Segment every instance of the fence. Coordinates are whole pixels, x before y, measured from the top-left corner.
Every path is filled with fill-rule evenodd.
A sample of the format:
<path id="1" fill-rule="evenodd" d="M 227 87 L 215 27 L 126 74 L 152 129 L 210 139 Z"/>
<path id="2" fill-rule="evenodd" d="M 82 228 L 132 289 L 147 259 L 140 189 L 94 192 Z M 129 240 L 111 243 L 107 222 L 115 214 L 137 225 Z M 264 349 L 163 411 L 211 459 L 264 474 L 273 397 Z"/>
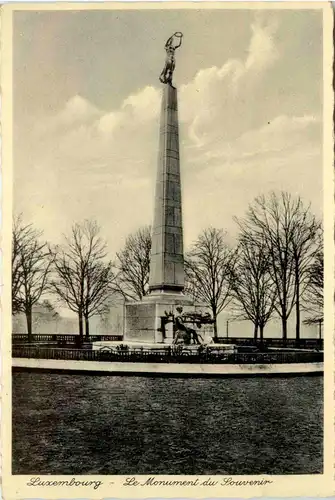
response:
<path id="1" fill-rule="evenodd" d="M 280 348 L 284 347 L 289 348 L 294 348 L 298 347 L 304 349 L 323 349 L 323 339 L 316 338 L 312 339 L 302 338 L 298 340 L 290 338 L 285 341 L 281 338 L 264 338 L 262 342 L 263 345 L 270 348 L 271 347 Z M 260 343 L 259 339 L 255 340 L 254 338 L 238 337 L 219 337 L 215 340 L 220 344 L 233 344 L 243 346 L 252 346 L 256 345 Z"/>
<path id="2" fill-rule="evenodd" d="M 31 343 L 44 342 L 50 342 L 60 344 L 74 344 L 78 343 L 81 339 L 79 335 L 73 334 L 31 334 Z M 120 335 L 91 335 L 87 338 L 83 337 L 84 342 L 107 341 L 121 341 L 123 337 Z M 28 343 L 28 334 L 12 334 L 12 344 L 14 345 L 20 343 Z"/>
<path id="3" fill-rule="evenodd" d="M 298 347 L 304 349 L 323 349 L 323 339 L 303 339 L 298 340 L 290 338 L 285 342 L 280 338 L 265 338 L 263 341 L 263 345 L 267 347 L 280 347 L 294 348 Z M 31 342 L 34 343 L 43 342 L 54 343 L 60 346 L 70 344 L 77 344 L 77 346 L 80 339 L 79 335 L 53 334 L 33 334 L 31 337 Z M 218 337 L 215 342 L 222 344 L 234 344 L 240 346 L 253 346 L 261 341 L 248 337 Z M 84 336 L 84 341 L 89 343 L 97 341 L 122 341 L 122 335 L 91 335 L 86 339 Z M 12 339 L 12 344 L 24 343 L 28 342 L 28 334 L 13 334 Z"/>
<path id="4" fill-rule="evenodd" d="M 323 352 L 315 352 L 287 351 L 260 353 L 225 353 L 214 348 L 205 348 L 201 347 L 196 350 L 183 347 L 170 347 L 167 349 L 147 350 L 139 348 L 135 349 L 111 349 L 101 350 L 65 349 L 21 346 L 14 346 L 12 353 L 13 357 L 18 358 L 30 358 L 64 360 L 106 361 L 109 362 L 117 361 L 125 362 L 180 363 L 210 363 L 219 364 L 223 363 L 236 364 L 249 364 L 300 363 L 323 362 Z"/>

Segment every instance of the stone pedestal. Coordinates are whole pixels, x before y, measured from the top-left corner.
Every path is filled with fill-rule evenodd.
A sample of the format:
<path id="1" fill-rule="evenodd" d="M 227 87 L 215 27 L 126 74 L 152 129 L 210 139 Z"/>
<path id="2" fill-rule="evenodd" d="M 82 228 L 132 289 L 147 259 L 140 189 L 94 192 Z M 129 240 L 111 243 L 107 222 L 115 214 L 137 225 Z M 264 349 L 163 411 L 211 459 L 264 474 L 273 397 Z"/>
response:
<path id="1" fill-rule="evenodd" d="M 181 294 L 158 293 L 156 294 L 151 294 L 146 297 L 140 302 L 131 303 L 126 305 L 126 317 L 125 340 L 153 342 L 158 343 L 172 343 L 173 337 L 173 330 L 172 323 L 166 324 L 166 338 L 163 337 L 163 333 L 159 330 L 161 327 L 161 317 L 165 316 L 165 311 L 176 313 L 176 306 L 182 306 L 184 311 L 189 310 L 194 310 L 194 305 L 192 300 Z"/>
<path id="2" fill-rule="evenodd" d="M 177 306 L 183 306 L 183 312 L 206 312 L 208 309 L 203 304 L 195 303 L 192 299 L 181 294 L 174 294 L 163 293 L 159 294 L 150 294 L 142 302 L 136 302 L 126 305 L 126 316 L 125 341 L 158 343 L 171 344 L 173 340 L 173 326 L 172 322 L 166 324 L 165 329 L 165 338 L 160 330 L 161 326 L 161 317 L 165 317 L 165 312 L 171 312 L 175 315 L 178 314 L 176 310 Z M 212 325 L 203 325 L 199 332 L 201 334 L 206 332 L 207 335 L 213 336 L 213 330 Z"/>

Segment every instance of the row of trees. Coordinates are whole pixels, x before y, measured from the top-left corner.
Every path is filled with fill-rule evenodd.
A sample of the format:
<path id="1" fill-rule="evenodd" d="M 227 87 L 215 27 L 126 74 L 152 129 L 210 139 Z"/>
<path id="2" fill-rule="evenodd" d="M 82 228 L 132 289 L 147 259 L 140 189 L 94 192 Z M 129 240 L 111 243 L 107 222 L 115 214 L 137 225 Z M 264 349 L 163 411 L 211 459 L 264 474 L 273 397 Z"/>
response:
<path id="1" fill-rule="evenodd" d="M 39 301 L 48 288 L 52 262 L 49 256 L 48 246 L 46 242 L 41 242 L 42 232 L 37 230 L 31 225 L 24 225 L 21 215 L 15 219 L 13 224 L 12 245 L 12 312 L 14 315 L 21 312 L 25 314 L 27 322 L 27 328 L 28 334 L 31 334 L 32 328 L 32 312 L 33 308 Z"/>
<path id="2" fill-rule="evenodd" d="M 33 307 L 37 305 L 43 295 L 52 294 L 57 297 L 59 302 L 77 314 L 78 318 L 79 334 L 83 336 L 85 327 L 85 334 L 89 336 L 89 320 L 93 315 L 102 314 L 108 310 L 113 292 L 112 283 L 114 275 L 111 261 L 106 260 L 107 252 L 106 242 L 100 237 L 100 230 L 96 222 L 86 221 L 81 224 L 73 224 L 70 235 L 65 237 L 63 245 L 52 246 L 45 242 L 41 242 L 42 233 L 33 228 L 32 224 L 24 225 L 21 215 L 14 220 L 13 226 L 12 265 L 12 311 L 14 315 L 21 312 L 26 315 L 28 336 L 32 335 L 32 315 Z"/>
<path id="3" fill-rule="evenodd" d="M 261 299 L 256 301 L 257 306 L 254 316 L 255 329 L 259 326 L 261 335 L 265 325 L 274 310 L 281 319 L 283 340 L 287 338 L 287 320 L 295 307 L 296 327 L 296 339 L 300 339 L 301 309 L 309 307 L 308 296 L 314 295 L 312 284 L 316 272 L 322 276 L 322 287 L 319 292 L 323 291 L 323 262 L 317 259 L 317 255 L 322 256 L 322 231 L 320 223 L 310 211 L 309 207 L 305 208 L 300 198 L 295 199 L 287 193 L 282 193 L 279 198 L 273 192 L 269 198 L 261 197 L 256 199 L 255 203 L 250 207 L 245 218 L 237 221 L 241 230 L 240 241 L 240 249 L 242 256 L 242 264 L 253 266 L 251 262 L 256 262 L 258 266 L 257 272 L 253 271 L 254 289 Z M 254 256 L 248 255 L 248 249 L 253 249 Z M 244 304 L 244 310 L 248 310 L 248 304 Z"/>
<path id="4" fill-rule="evenodd" d="M 321 320 L 323 305 L 323 248 L 321 224 L 299 198 L 295 198 L 284 192 L 279 196 L 274 193 L 256 198 L 243 219 L 235 219 L 240 229 L 237 247 L 233 249 L 226 245 L 223 232 L 215 229 L 205 230 L 193 247 L 186 260 L 186 273 L 195 297 L 202 299 L 211 306 L 214 318 L 229 304 L 237 319 L 249 319 L 254 325 L 254 338 L 263 338 L 265 325 L 275 315 L 281 319 L 283 340 L 287 340 L 287 328 L 288 320 L 294 308 L 296 321 L 296 340 L 300 338 L 302 308 L 309 312 L 311 320 Z"/>
<path id="5" fill-rule="evenodd" d="M 254 325 L 254 336 L 262 338 L 266 324 L 274 314 L 281 318 L 283 339 L 287 339 L 287 323 L 290 315 L 295 308 L 296 326 L 296 338 L 300 339 L 301 309 L 309 310 L 311 320 L 322 318 L 323 298 L 323 272 L 322 229 L 320 224 L 299 197 L 294 199 L 289 193 L 273 194 L 256 198 L 249 208 L 244 218 L 235 220 L 240 230 L 236 247 L 229 245 L 227 235 L 222 229 L 208 228 L 202 232 L 185 257 L 186 292 L 210 307 L 215 320 L 214 329 L 217 336 L 217 317 L 228 305 L 237 319 L 249 319 Z M 13 223 L 12 281 L 12 303 L 13 313 L 23 312 L 27 317 L 28 336 L 32 333 L 32 309 L 44 294 L 54 294 L 61 303 L 77 314 L 80 336 L 89 335 L 89 321 L 92 316 L 105 314 L 116 296 L 122 295 L 126 301 L 141 300 L 148 292 L 151 239 L 150 227 L 142 228 L 127 238 L 123 250 L 116 255 L 115 262 L 108 260 L 106 242 L 101 238 L 98 224 L 90 221 L 74 225 L 69 236 L 65 237 L 63 245 L 53 246 L 41 241 L 42 234 L 29 225 L 25 225 L 20 216 Z"/>

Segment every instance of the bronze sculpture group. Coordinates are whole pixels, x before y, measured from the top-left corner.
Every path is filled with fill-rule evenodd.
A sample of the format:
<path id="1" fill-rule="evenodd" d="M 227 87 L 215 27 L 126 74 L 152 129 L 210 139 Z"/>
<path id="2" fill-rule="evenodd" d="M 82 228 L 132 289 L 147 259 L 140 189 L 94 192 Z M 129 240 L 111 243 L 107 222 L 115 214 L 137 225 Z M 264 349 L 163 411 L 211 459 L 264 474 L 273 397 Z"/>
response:
<path id="1" fill-rule="evenodd" d="M 161 317 L 161 327 L 158 329 L 162 332 L 164 339 L 166 336 L 166 329 L 165 327 L 167 323 L 172 322 L 173 324 L 173 345 L 178 344 L 191 345 L 192 343 L 196 345 L 204 345 L 204 340 L 202 335 L 193 328 L 187 325 L 190 324 L 196 325 L 199 329 L 203 324 L 212 324 L 213 320 L 209 313 L 187 312 L 183 313 L 183 308 L 179 305 L 176 309 L 177 313 L 176 315 L 171 312 L 165 312 L 165 316 Z"/>

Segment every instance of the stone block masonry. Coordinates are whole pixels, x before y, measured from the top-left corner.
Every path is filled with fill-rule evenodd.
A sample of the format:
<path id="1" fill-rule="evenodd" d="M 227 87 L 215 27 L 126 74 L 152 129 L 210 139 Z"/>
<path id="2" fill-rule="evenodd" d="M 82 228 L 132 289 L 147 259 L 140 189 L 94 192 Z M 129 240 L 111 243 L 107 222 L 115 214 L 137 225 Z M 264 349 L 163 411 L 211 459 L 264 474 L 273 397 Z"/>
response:
<path id="1" fill-rule="evenodd" d="M 178 112 L 177 97 L 177 89 L 169 85 L 164 85 L 163 90 L 161 114 L 159 148 L 155 200 L 155 207 L 152 240 L 149 287 L 151 292 L 160 291 L 181 292 L 184 287 L 183 229 L 182 224 L 182 207 L 179 150 Z"/>

